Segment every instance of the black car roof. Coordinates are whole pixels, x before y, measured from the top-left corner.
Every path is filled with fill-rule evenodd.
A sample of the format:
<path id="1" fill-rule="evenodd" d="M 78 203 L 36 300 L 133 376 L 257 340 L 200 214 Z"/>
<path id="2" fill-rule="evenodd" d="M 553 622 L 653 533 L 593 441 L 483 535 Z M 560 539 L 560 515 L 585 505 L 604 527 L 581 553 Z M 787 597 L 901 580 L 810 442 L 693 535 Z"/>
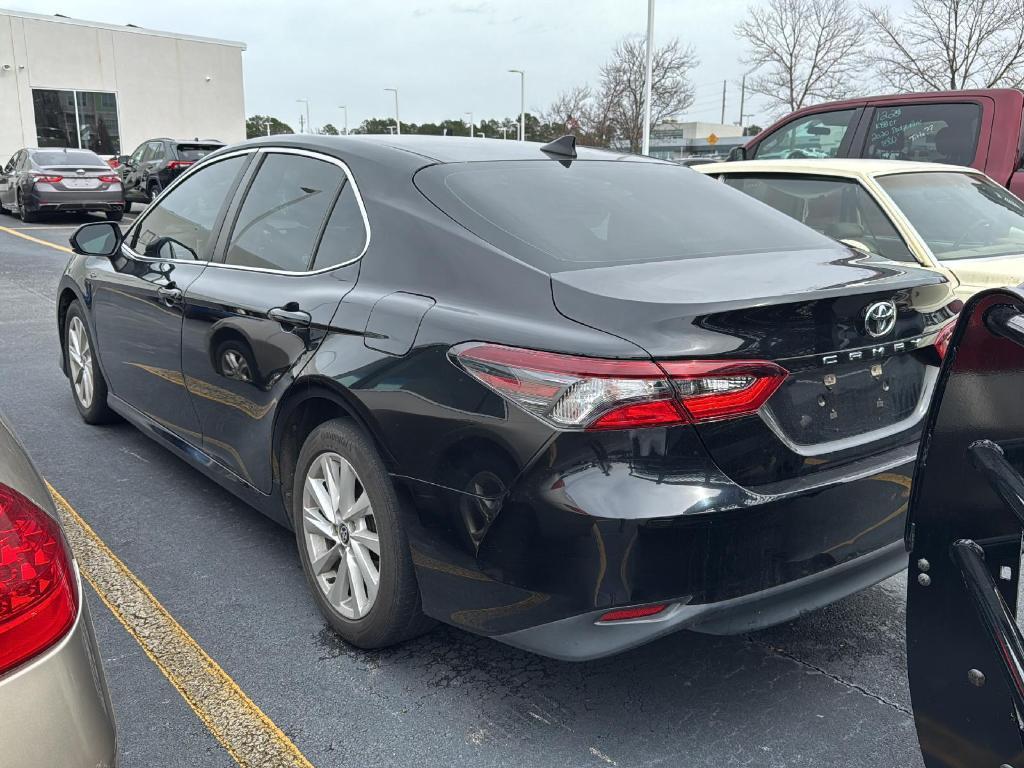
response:
<path id="1" fill-rule="evenodd" d="M 301 135 L 277 135 L 249 140 L 244 145 L 261 144 L 305 148 L 339 156 L 343 159 L 347 153 L 382 160 L 382 155 L 394 154 L 396 158 L 412 154 L 438 163 L 514 160 L 566 160 L 563 156 L 548 154 L 542 151 L 543 143 L 496 139 L 484 139 L 459 136 L 425 136 L 359 135 L 337 136 Z M 657 159 L 597 148 L 577 146 L 578 160 L 618 160 L 663 163 Z"/>

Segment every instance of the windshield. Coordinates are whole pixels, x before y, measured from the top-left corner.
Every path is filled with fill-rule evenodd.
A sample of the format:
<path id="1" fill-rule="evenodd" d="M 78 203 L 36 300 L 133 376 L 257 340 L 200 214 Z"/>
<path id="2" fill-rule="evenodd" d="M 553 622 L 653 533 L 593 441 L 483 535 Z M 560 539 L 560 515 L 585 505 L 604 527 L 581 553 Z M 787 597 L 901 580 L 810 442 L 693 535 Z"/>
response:
<path id="1" fill-rule="evenodd" d="M 32 161 L 40 167 L 55 166 L 106 166 L 104 162 L 95 152 L 79 150 L 49 150 L 32 152 L 31 157 Z"/>
<path id="2" fill-rule="evenodd" d="M 636 262 L 660 261 L 734 254 L 834 248 L 835 243 L 759 202 L 691 169 L 669 164 L 626 161 L 575 161 L 568 168 L 553 160 L 459 163 L 429 167 L 418 174 L 415 182 L 432 201 L 469 230 L 523 261 L 550 272 Z"/>
<path id="3" fill-rule="evenodd" d="M 218 144 L 205 145 L 189 144 L 178 144 L 177 149 L 178 159 L 182 161 L 196 161 L 221 148 L 224 145 Z"/>
<path id="4" fill-rule="evenodd" d="M 952 260 L 1024 254 L 1024 203 L 1003 188 L 981 176 L 965 173 L 941 172 L 887 175 L 876 179 L 910 221 L 936 257 L 941 260 Z"/>

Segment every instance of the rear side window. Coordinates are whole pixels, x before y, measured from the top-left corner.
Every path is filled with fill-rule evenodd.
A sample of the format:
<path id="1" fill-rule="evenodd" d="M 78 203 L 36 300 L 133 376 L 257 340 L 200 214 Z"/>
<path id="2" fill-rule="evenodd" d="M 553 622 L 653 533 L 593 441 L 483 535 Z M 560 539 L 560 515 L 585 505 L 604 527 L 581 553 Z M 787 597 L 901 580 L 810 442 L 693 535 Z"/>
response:
<path id="1" fill-rule="evenodd" d="M 176 149 L 177 159 L 184 161 L 196 161 L 221 148 L 222 145 L 216 144 L 211 145 L 191 144 L 177 144 Z"/>
<path id="2" fill-rule="evenodd" d="M 857 110 L 851 109 L 809 115 L 791 121 L 759 142 L 755 149 L 754 157 L 758 159 L 824 158 L 838 156 L 840 148 Z"/>
<path id="3" fill-rule="evenodd" d="M 937 103 L 876 108 L 869 129 L 863 156 L 869 158 L 922 161 L 962 165 L 971 165 L 976 154 L 981 118 L 981 108 L 978 104 L 960 103 Z"/>
<path id="4" fill-rule="evenodd" d="M 226 263 L 242 266 L 285 271 L 306 271 L 311 263 L 314 246 L 324 226 L 327 215 L 345 178 L 342 168 L 331 163 L 307 157 L 288 154 L 268 154 L 264 159 L 249 189 L 235 223 L 226 258 Z"/>
<path id="5" fill-rule="evenodd" d="M 361 255 L 366 243 L 367 234 L 361 208 L 351 183 L 346 182 L 332 211 L 312 265 L 312 270 L 318 270 L 352 261 Z"/>
<path id="6" fill-rule="evenodd" d="M 446 213 L 469 230 L 521 260 L 549 272 L 617 264 L 713 257 L 718 255 L 836 247 L 833 242 L 772 209 L 690 169 L 673 164 L 632 161 L 575 161 L 568 168 L 552 160 L 460 163 L 426 167 L 415 176 L 416 185 Z"/>
<path id="7" fill-rule="evenodd" d="M 870 251 L 892 260 L 911 262 L 915 261 L 905 242 L 881 207 L 860 183 L 854 180 L 835 177 L 803 176 L 775 174 L 729 174 L 724 176 L 725 183 L 765 203 L 823 234 L 837 240 L 855 241 Z"/>
<path id="8" fill-rule="evenodd" d="M 133 250 L 151 258 L 206 259 L 213 228 L 226 199 L 233 188 L 238 173 L 248 159 L 244 156 L 237 156 L 214 163 L 198 170 L 172 189 L 154 206 L 150 207 L 132 231 L 129 245 Z"/>

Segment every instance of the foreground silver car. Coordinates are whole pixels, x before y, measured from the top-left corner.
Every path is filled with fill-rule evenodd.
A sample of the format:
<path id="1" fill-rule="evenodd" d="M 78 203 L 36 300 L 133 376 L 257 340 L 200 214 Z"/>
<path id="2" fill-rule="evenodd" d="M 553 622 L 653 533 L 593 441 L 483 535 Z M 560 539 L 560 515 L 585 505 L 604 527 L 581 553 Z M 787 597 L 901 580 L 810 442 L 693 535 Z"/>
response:
<path id="1" fill-rule="evenodd" d="M 55 508 L 46 487 L 6 423 L 0 417 L 0 746 L 0 768 L 110 768 L 117 764 L 114 719 L 77 566 L 58 523 Z"/>

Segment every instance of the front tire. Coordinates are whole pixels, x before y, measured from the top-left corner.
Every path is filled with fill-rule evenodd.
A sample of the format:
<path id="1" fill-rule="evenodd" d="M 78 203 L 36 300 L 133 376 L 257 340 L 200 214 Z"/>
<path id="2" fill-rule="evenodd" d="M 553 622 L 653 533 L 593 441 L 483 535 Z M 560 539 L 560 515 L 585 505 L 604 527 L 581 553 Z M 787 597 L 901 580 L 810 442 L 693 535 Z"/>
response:
<path id="1" fill-rule="evenodd" d="M 117 420 L 117 416 L 107 405 L 107 387 L 95 355 L 95 349 L 84 314 L 79 304 L 76 300 L 69 307 L 65 321 L 64 346 L 65 366 L 71 385 L 73 400 L 83 420 L 89 424 L 102 424 Z"/>
<path id="2" fill-rule="evenodd" d="M 402 523 L 399 501 L 387 472 L 371 440 L 358 427 L 343 419 L 334 419 L 315 428 L 304 443 L 297 462 L 292 502 L 292 519 L 302 566 L 318 607 L 332 628 L 346 641 L 360 648 L 379 648 L 399 643 L 424 632 L 433 623 L 423 615 L 409 546 Z"/>
<path id="3" fill-rule="evenodd" d="M 123 218 L 123 211 L 117 210 L 119 211 L 106 211 L 105 216 L 106 220 L 114 222 L 120 222 Z"/>

